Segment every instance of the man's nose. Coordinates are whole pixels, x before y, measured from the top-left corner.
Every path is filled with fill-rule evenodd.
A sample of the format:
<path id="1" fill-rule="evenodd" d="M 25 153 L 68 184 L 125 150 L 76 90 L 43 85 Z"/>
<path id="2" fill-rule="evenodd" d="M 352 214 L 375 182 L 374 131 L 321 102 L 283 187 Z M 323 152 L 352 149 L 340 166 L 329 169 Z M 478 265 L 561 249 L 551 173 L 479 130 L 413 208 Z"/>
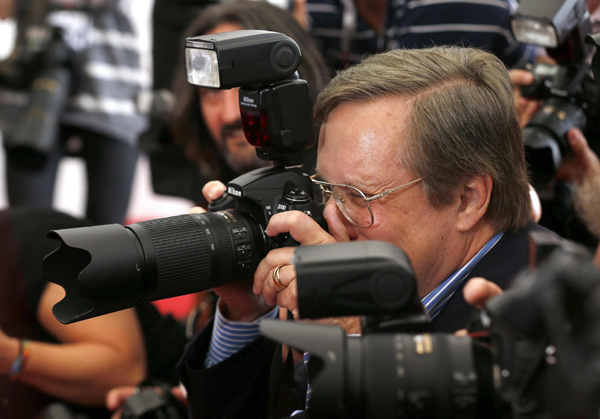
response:
<path id="1" fill-rule="evenodd" d="M 235 123 L 239 121 L 241 116 L 239 106 L 239 89 L 232 89 L 224 91 L 224 98 L 222 114 L 222 118 L 224 123 Z"/>

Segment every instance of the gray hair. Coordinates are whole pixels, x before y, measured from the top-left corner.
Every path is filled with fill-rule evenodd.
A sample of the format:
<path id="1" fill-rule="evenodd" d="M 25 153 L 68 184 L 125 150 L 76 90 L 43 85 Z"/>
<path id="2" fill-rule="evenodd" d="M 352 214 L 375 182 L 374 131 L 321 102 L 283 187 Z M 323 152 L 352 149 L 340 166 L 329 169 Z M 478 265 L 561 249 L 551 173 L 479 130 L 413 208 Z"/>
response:
<path id="1" fill-rule="evenodd" d="M 494 179 L 491 200 L 486 215 L 498 231 L 518 231 L 529 223 L 531 205 L 521 127 L 518 122 L 513 96 L 513 91 L 506 68 L 500 60 L 491 54 L 480 50 L 458 47 L 435 47 L 430 49 L 410 50 L 396 50 L 372 56 L 362 62 L 339 73 L 319 95 L 314 111 L 316 120 L 322 122 L 334 108 L 343 103 L 366 103 L 385 97 L 397 97 L 410 103 L 405 132 L 409 141 L 398 162 L 416 177 L 425 177 L 423 184 L 429 202 L 437 208 L 453 203 L 457 189 L 467 177 L 488 174 Z"/>

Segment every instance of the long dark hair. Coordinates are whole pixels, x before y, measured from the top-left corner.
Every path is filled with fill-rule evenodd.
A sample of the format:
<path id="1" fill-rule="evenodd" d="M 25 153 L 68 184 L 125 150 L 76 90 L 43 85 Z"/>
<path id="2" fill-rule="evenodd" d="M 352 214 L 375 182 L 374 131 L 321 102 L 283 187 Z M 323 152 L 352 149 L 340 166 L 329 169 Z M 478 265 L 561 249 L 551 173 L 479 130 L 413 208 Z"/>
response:
<path id="1" fill-rule="evenodd" d="M 199 15 L 188 27 L 185 32 L 185 37 L 198 36 L 206 33 L 218 25 L 225 22 L 237 24 L 244 29 L 268 30 L 283 33 L 295 40 L 301 49 L 302 55 L 301 63 L 298 70 L 301 78 L 308 81 L 311 99 L 313 103 L 330 74 L 314 39 L 294 19 L 291 13 L 261 1 L 242 1 L 223 5 L 215 5 L 202 10 Z M 210 179 L 218 179 L 226 182 L 235 175 L 228 172 L 228 167 L 220 156 L 203 120 L 199 105 L 198 88 L 189 84 L 186 77 L 182 54 L 180 64 L 175 76 L 173 88 L 175 103 L 169 122 L 174 141 L 180 145 L 186 146 L 188 157 L 198 162 L 203 175 Z"/>

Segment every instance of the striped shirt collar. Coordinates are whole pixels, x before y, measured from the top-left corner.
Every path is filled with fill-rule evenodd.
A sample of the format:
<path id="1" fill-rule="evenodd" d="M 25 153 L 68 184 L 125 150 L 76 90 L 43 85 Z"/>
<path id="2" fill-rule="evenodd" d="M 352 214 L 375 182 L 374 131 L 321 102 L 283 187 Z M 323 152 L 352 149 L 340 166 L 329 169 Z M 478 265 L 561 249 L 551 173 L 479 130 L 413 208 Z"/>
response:
<path id="1" fill-rule="evenodd" d="M 468 276 L 481 260 L 497 243 L 503 236 L 505 232 L 499 232 L 485 244 L 473 258 L 467 263 L 451 275 L 426 296 L 422 300 L 423 305 L 430 316 L 431 320 L 435 319 L 447 302 L 461 285 Z"/>

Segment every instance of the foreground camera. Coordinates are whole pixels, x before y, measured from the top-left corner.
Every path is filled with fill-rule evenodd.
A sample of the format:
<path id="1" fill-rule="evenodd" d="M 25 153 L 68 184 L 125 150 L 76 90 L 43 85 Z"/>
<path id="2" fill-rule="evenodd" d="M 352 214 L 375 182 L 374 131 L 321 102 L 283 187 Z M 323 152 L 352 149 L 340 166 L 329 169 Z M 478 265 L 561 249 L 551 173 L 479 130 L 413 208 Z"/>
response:
<path id="1" fill-rule="evenodd" d="M 407 256 L 402 250 L 388 243 L 373 241 L 297 247 L 293 261 L 297 272 L 299 311 L 302 318 L 356 315 L 363 315 L 362 336 L 347 336 L 340 327 L 263 320 L 260 325 L 261 334 L 311 354 L 308 370 L 308 379 L 312 390 L 308 412 L 310 418 L 378 418 L 493 417 L 494 382 L 491 352 L 476 340 L 441 334 L 430 335 L 429 318 L 419 300 L 413 271 Z"/>
<path id="2" fill-rule="evenodd" d="M 348 315 L 352 306 L 355 315 L 364 314 L 362 336 L 347 336 L 340 327 L 269 320 L 262 321 L 259 328 L 265 336 L 311 354 L 307 372 L 312 391 L 307 412 L 309 418 L 597 418 L 600 405 L 600 303 L 600 275 L 586 249 L 542 232 L 534 232 L 530 237 L 534 267 L 539 260 L 545 261 L 539 266 L 523 273 L 515 279 L 513 287 L 488 302 L 479 320 L 470 330 L 470 337 L 427 333 L 427 316 L 418 304 L 416 291 L 409 295 L 414 276 L 405 254 L 390 244 L 375 242 L 357 242 L 297 248 L 295 256 L 300 312 L 312 316 L 311 300 L 331 303 L 329 312 L 321 307 L 321 314 L 329 316 Z M 349 276 L 347 280 L 335 276 L 332 284 L 319 285 L 319 279 L 329 278 L 334 266 Z M 343 264 L 349 257 L 357 259 L 357 264 L 346 269 Z M 398 287 L 406 292 L 386 295 L 389 289 Z"/>
<path id="3" fill-rule="evenodd" d="M 206 290 L 234 281 L 251 278 L 258 263 L 271 249 L 296 244 L 287 236 L 269 238 L 264 232 L 270 218 L 278 212 L 298 210 L 309 215 L 325 228 L 322 212 L 323 205 L 313 200 L 313 185 L 310 177 L 294 166 L 302 163 L 304 150 L 312 146 L 315 140 L 307 83 L 293 75 L 300 61 L 300 51 L 294 41 L 282 34 L 264 31 L 235 31 L 227 33 L 190 38 L 186 42 L 186 62 L 189 80 L 207 87 L 229 88 L 240 85 L 240 107 L 245 134 L 261 159 L 274 161 L 274 166 L 253 171 L 235 179 L 227 185 L 227 194 L 209 205 L 210 213 L 178 216 L 133 224 L 128 226 L 112 225 L 49 232 L 49 237 L 62 240 L 62 246 L 44 260 L 45 279 L 63 286 L 67 296 L 53 307 L 53 312 L 60 322 L 69 323 L 128 308 L 142 301 L 151 301 Z"/>

